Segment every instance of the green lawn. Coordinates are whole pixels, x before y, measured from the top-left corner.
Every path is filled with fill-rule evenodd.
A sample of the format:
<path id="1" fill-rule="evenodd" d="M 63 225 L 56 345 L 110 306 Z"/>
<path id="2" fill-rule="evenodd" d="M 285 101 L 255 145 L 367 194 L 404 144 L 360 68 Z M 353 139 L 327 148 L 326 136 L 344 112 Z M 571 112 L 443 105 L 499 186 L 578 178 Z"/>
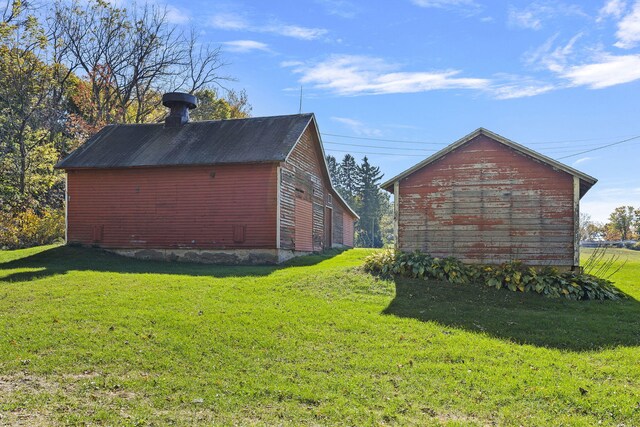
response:
<path id="1" fill-rule="evenodd" d="M 51 246 L 18 251 L 0 251 L 0 425 L 397 425 L 632 426 L 640 424 L 640 252 L 618 251 L 630 260 L 613 279 L 631 298 L 621 302 L 573 302 L 476 286 L 402 280 L 395 282 L 376 279 L 358 269 L 369 250 L 353 250 L 330 256 L 307 257 L 285 267 L 226 267 L 134 261 L 92 250 Z"/>

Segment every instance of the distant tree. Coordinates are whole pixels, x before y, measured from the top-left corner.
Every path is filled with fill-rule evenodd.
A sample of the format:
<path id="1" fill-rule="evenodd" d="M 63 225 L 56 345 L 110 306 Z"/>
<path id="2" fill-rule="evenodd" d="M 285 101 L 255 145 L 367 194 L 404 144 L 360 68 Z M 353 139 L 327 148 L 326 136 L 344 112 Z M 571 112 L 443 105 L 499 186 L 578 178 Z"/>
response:
<path id="1" fill-rule="evenodd" d="M 35 17 L 25 15 L 25 10 L 20 6 L 20 2 L 13 2 L 11 13 L 5 12 L 0 28 L 0 164 L 2 171 L 0 179 L 0 208 L 21 210 L 38 205 L 38 197 L 45 193 L 55 182 L 56 176 L 52 167 L 57 157 L 56 149 L 47 130 L 56 114 L 51 96 L 57 84 L 55 78 L 54 67 L 43 61 L 48 48 L 48 41 L 43 29 Z"/>
<path id="2" fill-rule="evenodd" d="M 357 208 L 360 216 L 357 225 L 357 240 L 358 246 L 373 247 L 381 247 L 383 243 L 382 235 L 380 227 L 380 218 L 382 214 L 382 206 L 384 198 L 379 187 L 379 183 L 383 175 L 380 171 L 380 167 L 375 167 L 370 164 L 366 155 L 363 159 L 362 164 L 357 166 L 357 176 L 356 187 L 359 203 Z"/>
<path id="3" fill-rule="evenodd" d="M 336 183 L 341 194 L 350 205 L 355 208 L 357 204 L 357 192 L 358 174 L 357 165 L 354 157 L 349 154 L 346 154 L 340 164 L 338 170 L 338 178 Z"/>
<path id="4" fill-rule="evenodd" d="M 385 191 L 380 191 L 381 203 L 380 225 L 380 229 L 383 242 L 383 246 L 387 247 L 391 246 L 395 243 L 394 226 L 394 206 L 390 199 L 391 199 L 391 195 Z"/>
<path id="5" fill-rule="evenodd" d="M 65 48 L 61 59 L 70 69 L 75 70 L 86 79 L 86 84 L 83 119 L 93 125 L 118 122 L 129 123 L 141 123 L 158 121 L 166 112 L 160 105 L 161 93 L 172 90 L 181 90 L 191 93 L 203 90 L 228 79 L 216 73 L 222 65 L 220 50 L 198 42 L 195 30 L 185 36 L 177 27 L 169 22 L 167 9 L 150 2 L 128 9 L 115 6 L 110 2 L 99 0 L 59 0 L 54 3 L 49 25 L 56 30 L 59 45 Z M 239 94 L 238 100 L 242 101 L 243 94 Z M 232 111 L 234 102 L 230 102 Z"/>
<path id="6" fill-rule="evenodd" d="M 604 240 L 606 233 L 606 225 L 602 223 L 598 222 L 591 222 L 586 225 L 585 230 L 586 238 L 583 240 Z"/>
<path id="7" fill-rule="evenodd" d="M 339 167 L 337 161 L 335 157 L 331 155 L 326 155 L 326 160 L 330 176 L 333 183 L 336 187 L 337 189 L 338 179 L 338 169 Z"/>
<path id="8" fill-rule="evenodd" d="M 190 113 L 190 117 L 195 121 L 210 120 L 222 120 L 249 117 L 251 109 L 245 91 L 241 91 L 239 94 L 234 91 L 229 91 L 226 97 L 220 97 L 217 90 L 213 89 L 203 89 L 193 93 L 198 98 L 198 107 Z"/>
<path id="9" fill-rule="evenodd" d="M 610 221 L 602 226 L 601 233 L 603 237 L 603 240 L 608 241 L 614 241 L 622 239 L 622 235 L 618 229 L 617 229 Z"/>
<path id="10" fill-rule="evenodd" d="M 611 227 L 619 233 L 622 240 L 628 240 L 631 236 L 633 226 L 636 221 L 635 209 L 631 206 L 619 206 L 610 214 L 609 219 Z"/>
<path id="11" fill-rule="evenodd" d="M 593 223 L 589 214 L 584 212 L 580 212 L 579 221 L 579 235 L 580 233 L 579 239 L 582 241 L 587 240 L 591 240 L 589 232 Z"/>

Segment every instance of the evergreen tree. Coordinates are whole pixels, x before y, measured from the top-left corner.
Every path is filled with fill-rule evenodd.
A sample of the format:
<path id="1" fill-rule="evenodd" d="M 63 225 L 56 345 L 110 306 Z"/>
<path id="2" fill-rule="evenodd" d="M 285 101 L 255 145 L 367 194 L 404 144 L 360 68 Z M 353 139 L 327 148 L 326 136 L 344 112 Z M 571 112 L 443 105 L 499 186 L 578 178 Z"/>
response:
<path id="1" fill-rule="evenodd" d="M 338 170 L 339 166 L 335 157 L 331 155 L 326 155 L 326 160 L 331 180 L 335 187 L 338 188 Z"/>
<path id="2" fill-rule="evenodd" d="M 356 208 L 360 217 L 357 226 L 357 242 L 358 246 L 372 247 L 383 247 L 383 242 L 380 224 L 380 219 L 383 212 L 382 205 L 383 207 L 384 198 L 379 187 L 379 183 L 383 176 L 379 167 L 375 167 L 370 164 L 367 157 L 365 156 L 361 165 L 357 166 L 356 170 L 357 174 L 356 186 L 358 205 Z"/>
<path id="3" fill-rule="evenodd" d="M 349 154 L 346 154 L 340 164 L 337 172 L 338 178 L 336 183 L 339 191 L 345 200 L 349 203 L 352 208 L 357 209 L 357 199 L 358 168 L 354 157 Z"/>

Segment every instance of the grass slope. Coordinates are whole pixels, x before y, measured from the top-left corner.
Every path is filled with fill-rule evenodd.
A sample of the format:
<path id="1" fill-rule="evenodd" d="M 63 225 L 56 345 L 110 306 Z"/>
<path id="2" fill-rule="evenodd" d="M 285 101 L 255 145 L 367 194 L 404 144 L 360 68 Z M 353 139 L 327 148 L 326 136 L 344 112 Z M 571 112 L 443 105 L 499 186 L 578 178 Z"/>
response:
<path id="1" fill-rule="evenodd" d="M 367 249 L 301 259 L 282 267 L 224 267 L 132 261 L 93 250 L 62 247 L 44 247 L 26 250 L 0 252 L 0 425 L 27 425 L 373 425 L 386 424 L 409 425 L 640 425 L 640 272 L 640 253 L 623 252 L 632 258 L 614 278 L 620 288 L 633 298 L 622 302 L 569 302 L 487 288 L 405 280 L 383 282 L 358 270 Z"/>

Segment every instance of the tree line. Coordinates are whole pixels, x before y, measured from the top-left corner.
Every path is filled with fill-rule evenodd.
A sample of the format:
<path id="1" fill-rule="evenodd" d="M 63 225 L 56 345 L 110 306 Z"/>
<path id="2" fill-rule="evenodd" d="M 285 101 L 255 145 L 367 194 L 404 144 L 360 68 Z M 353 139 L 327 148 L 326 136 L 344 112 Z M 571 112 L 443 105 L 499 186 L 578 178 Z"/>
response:
<path id="1" fill-rule="evenodd" d="M 383 176 L 379 167 L 371 165 L 366 155 L 358 165 L 353 156 L 347 153 L 339 163 L 333 155 L 326 156 L 327 163 L 333 184 L 339 193 L 356 212 L 360 217 L 355 226 L 355 245 L 361 247 L 381 247 L 393 242 L 393 207 L 390 201 L 390 195 L 379 188 L 379 184 Z"/>
<path id="2" fill-rule="evenodd" d="M 613 241 L 640 240 L 640 208 L 635 208 L 632 206 L 619 206 L 609 215 L 608 222 L 604 223 L 593 221 L 588 214 L 580 214 L 580 234 L 581 240 L 598 240 Z"/>
<path id="3" fill-rule="evenodd" d="M 9 0 L 0 10 L 0 167 L 0 214 L 5 220 L 28 210 L 40 214 L 48 209 L 58 209 L 63 205 L 63 175 L 53 169 L 54 164 L 105 125 L 113 123 L 148 123 L 161 121 L 167 112 L 160 102 L 164 92 L 176 90 L 192 93 L 198 97 L 201 106 L 192 115 L 197 120 L 247 117 L 251 109 L 245 92 L 225 91 L 222 86 L 230 77 L 219 74 L 224 65 L 220 48 L 199 42 L 196 31 L 184 31 L 169 22 L 166 9 L 151 2 L 126 9 L 102 0 L 59 0 L 45 8 L 36 9 L 25 1 Z"/>

